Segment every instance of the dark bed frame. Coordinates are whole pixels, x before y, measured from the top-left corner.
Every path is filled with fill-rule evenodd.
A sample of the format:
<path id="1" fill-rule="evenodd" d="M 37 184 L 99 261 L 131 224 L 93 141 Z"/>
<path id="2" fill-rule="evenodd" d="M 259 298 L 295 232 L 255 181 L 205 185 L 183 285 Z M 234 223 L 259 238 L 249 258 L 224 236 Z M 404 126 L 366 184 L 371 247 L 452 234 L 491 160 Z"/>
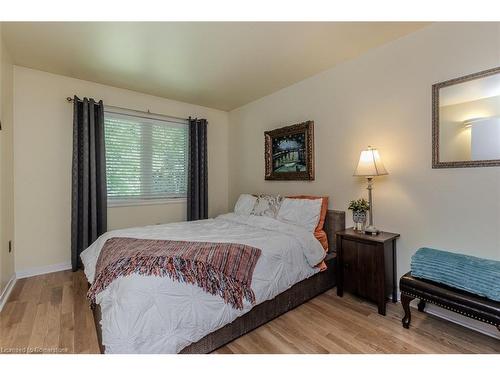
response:
<path id="1" fill-rule="evenodd" d="M 263 302 L 225 326 L 184 348 L 180 353 L 185 354 L 202 354 L 209 353 L 298 306 L 316 296 L 330 289 L 336 285 L 335 276 L 336 263 L 335 242 L 335 233 L 345 229 L 345 211 L 328 210 L 325 222 L 324 229 L 328 236 L 329 252 L 325 260 L 328 267 L 326 271 L 318 273 L 296 284 L 289 289 L 270 300 Z M 100 306 L 96 305 L 93 311 L 94 319 L 101 353 L 106 352 L 102 341 L 102 333 L 100 324 L 101 318 Z"/>

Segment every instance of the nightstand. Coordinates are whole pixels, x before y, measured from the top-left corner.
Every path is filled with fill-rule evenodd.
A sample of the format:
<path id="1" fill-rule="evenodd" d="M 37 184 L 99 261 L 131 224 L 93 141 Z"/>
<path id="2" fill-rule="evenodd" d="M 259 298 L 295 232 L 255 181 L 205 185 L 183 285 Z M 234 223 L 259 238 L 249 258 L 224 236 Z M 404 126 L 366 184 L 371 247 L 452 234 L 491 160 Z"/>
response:
<path id="1" fill-rule="evenodd" d="M 342 296 L 345 290 L 377 303 L 379 314 L 386 315 L 386 299 L 391 296 L 393 302 L 397 302 L 396 259 L 396 239 L 401 236 L 395 233 L 381 232 L 377 236 L 361 233 L 350 228 L 336 233 L 337 255 L 337 295 Z"/>

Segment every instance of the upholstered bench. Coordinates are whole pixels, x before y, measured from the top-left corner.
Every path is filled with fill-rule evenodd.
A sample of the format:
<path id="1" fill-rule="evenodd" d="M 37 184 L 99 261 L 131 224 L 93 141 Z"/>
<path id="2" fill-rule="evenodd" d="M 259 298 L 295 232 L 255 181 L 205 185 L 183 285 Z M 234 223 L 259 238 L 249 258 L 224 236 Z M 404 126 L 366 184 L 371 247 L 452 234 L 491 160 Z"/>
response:
<path id="1" fill-rule="evenodd" d="M 401 301 L 405 314 L 402 323 L 404 328 L 409 328 L 411 319 L 410 302 L 416 298 L 420 299 L 418 306 L 418 311 L 423 311 L 425 307 L 426 302 L 432 303 L 443 308 L 456 312 L 468 317 L 487 323 L 494 325 L 500 332 L 500 302 L 496 301 L 438 283 L 424 279 L 414 277 L 409 272 L 401 277 L 400 282 Z"/>

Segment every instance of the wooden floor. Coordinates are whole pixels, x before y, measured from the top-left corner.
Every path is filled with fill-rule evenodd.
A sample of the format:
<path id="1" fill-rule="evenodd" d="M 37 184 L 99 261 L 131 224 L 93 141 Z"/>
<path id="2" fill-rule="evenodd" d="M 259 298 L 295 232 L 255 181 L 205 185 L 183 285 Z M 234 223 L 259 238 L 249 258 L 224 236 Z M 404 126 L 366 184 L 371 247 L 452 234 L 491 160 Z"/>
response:
<path id="1" fill-rule="evenodd" d="M 389 303 L 387 317 L 380 316 L 375 306 L 348 295 L 339 299 L 333 289 L 221 348 L 215 353 L 500 353 L 500 341 L 414 310 L 412 316 L 412 325 L 410 330 L 403 329 L 400 322 L 402 310 L 400 305 Z M 93 317 L 85 297 L 87 287 L 85 278 L 82 272 L 65 271 L 18 280 L 8 301 L 0 315 L 0 353 L 19 352 L 69 353 L 99 353 Z"/>

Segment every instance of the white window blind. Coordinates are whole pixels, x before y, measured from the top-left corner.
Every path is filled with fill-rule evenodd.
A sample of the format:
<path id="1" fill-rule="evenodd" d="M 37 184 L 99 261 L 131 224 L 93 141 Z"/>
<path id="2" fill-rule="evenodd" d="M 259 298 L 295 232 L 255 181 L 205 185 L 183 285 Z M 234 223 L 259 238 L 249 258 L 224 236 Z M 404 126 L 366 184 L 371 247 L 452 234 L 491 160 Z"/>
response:
<path id="1" fill-rule="evenodd" d="M 107 185 L 108 198 L 110 202 L 129 200 L 147 200 L 186 197 L 187 187 L 188 128 L 187 121 L 169 119 L 156 116 L 149 117 L 145 116 L 105 111 L 104 119 L 105 125 L 105 138 Z"/>

